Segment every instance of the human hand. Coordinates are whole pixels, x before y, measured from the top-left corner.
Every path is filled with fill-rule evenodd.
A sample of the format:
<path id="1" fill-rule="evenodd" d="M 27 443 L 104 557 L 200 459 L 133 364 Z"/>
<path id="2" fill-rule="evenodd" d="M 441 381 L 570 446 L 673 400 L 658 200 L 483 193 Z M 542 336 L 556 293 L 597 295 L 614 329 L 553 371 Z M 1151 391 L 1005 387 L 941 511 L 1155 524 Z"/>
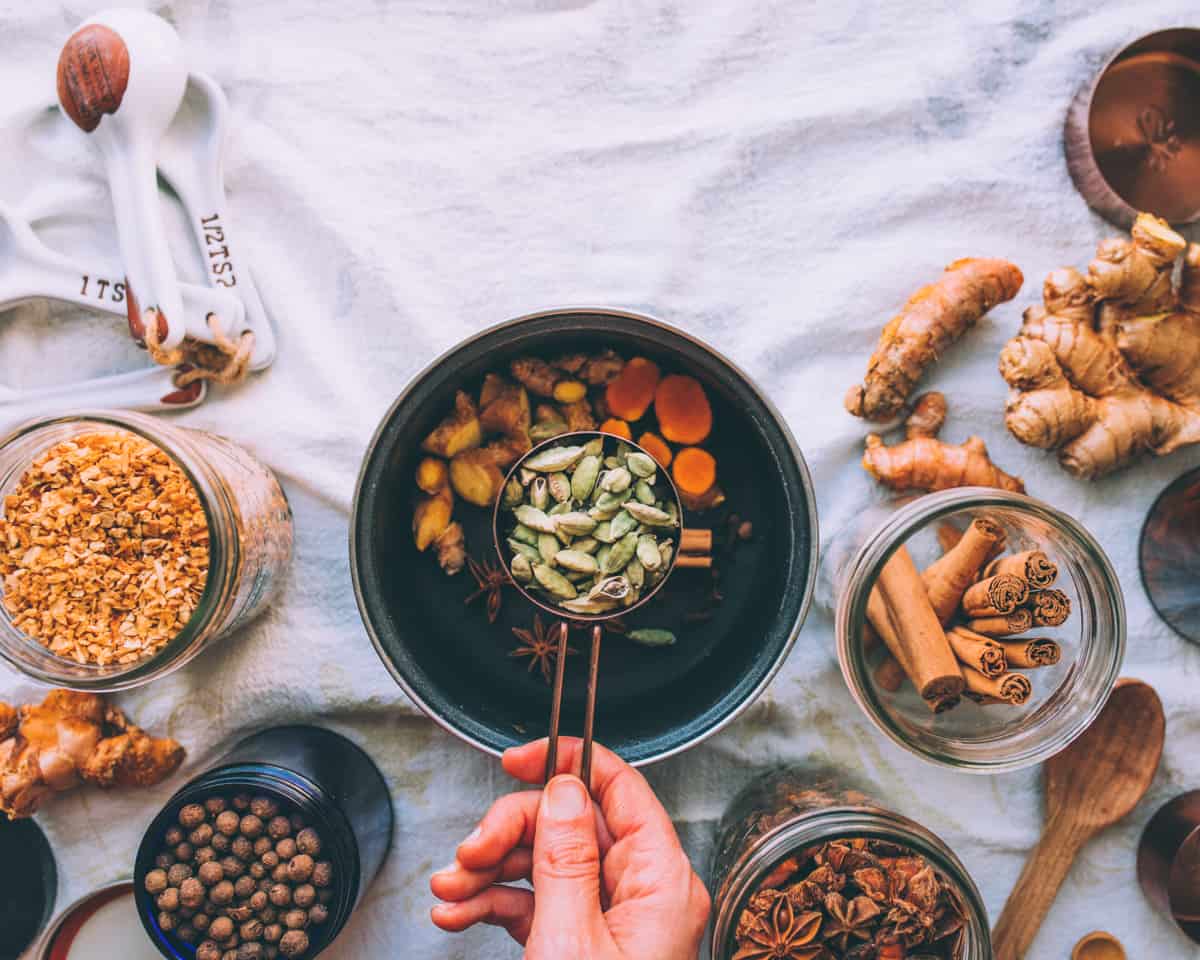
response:
<path id="1" fill-rule="evenodd" d="M 454 865 L 432 876 L 431 889 L 443 902 L 432 909 L 432 921 L 443 930 L 456 933 L 479 923 L 501 926 L 526 949 L 525 960 L 695 960 L 708 918 L 711 899 L 684 852 L 669 817 L 643 776 L 613 753 L 596 744 L 593 756 L 594 803 L 580 780 L 570 774 L 580 755 L 581 740 L 564 738 L 559 743 L 558 775 L 542 790 L 514 793 L 496 801 L 473 834 L 458 847 Z M 542 740 L 505 752 L 502 761 L 505 770 L 516 779 L 536 786 L 543 778 L 548 741 Z M 531 879 L 533 891 L 506 885 L 522 879 Z"/>

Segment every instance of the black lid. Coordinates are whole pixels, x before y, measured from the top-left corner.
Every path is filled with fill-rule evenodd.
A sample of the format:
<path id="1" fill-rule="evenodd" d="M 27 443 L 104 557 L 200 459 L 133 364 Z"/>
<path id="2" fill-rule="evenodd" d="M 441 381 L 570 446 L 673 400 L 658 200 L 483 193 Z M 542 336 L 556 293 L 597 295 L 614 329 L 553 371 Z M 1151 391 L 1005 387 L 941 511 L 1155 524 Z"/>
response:
<path id="1" fill-rule="evenodd" d="M 11 821 L 0 814 L 0 863 L 5 866 L 0 872 L 0 960 L 15 960 L 34 940 L 52 913 L 57 892 L 57 873 L 55 861 L 49 844 L 40 828 L 30 819 Z"/>

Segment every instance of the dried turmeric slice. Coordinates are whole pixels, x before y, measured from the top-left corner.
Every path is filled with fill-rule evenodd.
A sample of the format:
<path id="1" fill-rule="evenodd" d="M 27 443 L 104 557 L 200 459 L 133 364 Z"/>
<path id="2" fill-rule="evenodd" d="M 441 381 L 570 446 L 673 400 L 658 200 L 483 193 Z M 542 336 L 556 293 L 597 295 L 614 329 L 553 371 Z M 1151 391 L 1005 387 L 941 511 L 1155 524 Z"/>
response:
<path id="1" fill-rule="evenodd" d="M 707 438 L 712 429 L 713 417 L 711 407 L 702 385 L 693 377 L 682 375 L 671 375 L 662 379 L 657 388 L 655 396 L 655 410 L 662 435 L 668 440 L 682 444 L 700 444 Z"/>
<path id="2" fill-rule="evenodd" d="M 697 447 L 689 447 L 680 451 L 675 457 L 672 473 L 676 484 L 681 492 L 698 497 L 713 487 L 716 481 L 716 460 L 709 452 Z"/>
<path id="3" fill-rule="evenodd" d="M 670 446 L 657 434 L 650 432 L 644 432 L 638 441 L 639 445 L 657 461 L 660 466 L 664 468 L 669 467 L 673 458 L 673 452 Z"/>
<path id="4" fill-rule="evenodd" d="M 599 428 L 602 432 L 615 435 L 627 439 L 632 439 L 632 432 L 630 426 L 625 420 L 616 418 L 609 418 L 602 423 Z"/>
<path id="5" fill-rule="evenodd" d="M 636 422 L 643 417 L 653 401 L 660 378 L 659 366 L 645 357 L 635 357 L 628 362 L 619 375 L 606 386 L 606 403 L 612 417 L 622 419 L 628 422 Z"/>

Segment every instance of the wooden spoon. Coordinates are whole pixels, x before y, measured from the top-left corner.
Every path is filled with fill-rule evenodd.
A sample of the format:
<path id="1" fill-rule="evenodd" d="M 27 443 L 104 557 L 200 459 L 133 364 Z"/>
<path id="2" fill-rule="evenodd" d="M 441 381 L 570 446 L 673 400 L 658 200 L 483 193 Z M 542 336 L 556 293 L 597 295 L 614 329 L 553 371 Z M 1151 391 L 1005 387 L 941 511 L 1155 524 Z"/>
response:
<path id="1" fill-rule="evenodd" d="M 1098 832 L 1119 822 L 1135 808 L 1150 786 L 1160 762 L 1165 734 L 1165 719 L 1161 701 L 1152 687 L 1138 680 L 1121 679 L 1093 724 L 1068 748 L 1045 763 L 1044 776 L 1047 821 L 1041 839 L 1033 850 L 992 934 L 994 960 L 1018 960 L 1025 955 L 1081 847 Z"/>

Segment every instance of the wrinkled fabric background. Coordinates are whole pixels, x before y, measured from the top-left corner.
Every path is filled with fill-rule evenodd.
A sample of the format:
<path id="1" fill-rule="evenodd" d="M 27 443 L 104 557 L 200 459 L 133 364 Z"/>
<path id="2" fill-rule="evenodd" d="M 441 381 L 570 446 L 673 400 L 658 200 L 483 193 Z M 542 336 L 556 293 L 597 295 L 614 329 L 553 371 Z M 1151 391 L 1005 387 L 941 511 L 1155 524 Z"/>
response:
<path id="1" fill-rule="evenodd" d="M 1172 635 L 1153 615 L 1140 586 L 1135 554 L 1140 522 L 1158 490 L 1200 458 L 1196 450 L 1088 486 L 1005 434 L 996 356 L 1052 267 L 1085 263 L 1108 229 L 1075 195 L 1063 162 L 1060 128 L 1071 95 L 1116 48 L 1142 31 L 1190 22 L 1194 4 L 1027 0 L 810 3 L 767 0 L 641 3 L 606 0 L 371 2 L 180 0 L 153 7 L 178 25 L 193 63 L 221 81 L 234 107 L 227 173 L 233 215 L 281 339 L 273 369 L 178 419 L 230 435 L 278 470 L 296 512 L 297 554 L 285 595 L 268 615 L 170 678 L 119 698 L 140 724 L 178 737 L 190 751 L 185 769 L 162 787 L 138 793 L 77 792 L 40 816 L 61 863 L 60 905 L 128 871 L 143 827 L 165 798 L 242 734 L 268 724 L 306 719 L 331 726 L 366 747 L 384 770 L 395 798 L 396 846 L 366 901 L 327 957 L 517 958 L 504 933 L 490 928 L 448 938 L 429 924 L 428 874 L 445 863 L 492 799 L 514 788 L 497 764 L 443 733 L 414 709 L 380 666 L 355 609 L 347 562 L 347 523 L 359 460 L 374 426 L 403 385 L 436 355 L 484 326 L 549 305 L 598 302 L 650 312 L 707 340 L 750 371 L 790 421 L 814 474 L 825 538 L 877 493 L 858 466 L 864 428 L 840 409 L 845 387 L 859 379 L 880 327 L 910 292 L 959 255 L 1010 256 L 1026 271 L 1026 288 L 949 355 L 931 379 L 952 401 L 946 437 L 984 436 L 998 462 L 1091 529 L 1110 553 L 1127 592 L 1130 646 L 1125 670 L 1161 691 L 1169 713 L 1166 756 L 1150 797 L 1127 822 L 1083 850 L 1029 957 L 1064 958 L 1077 937 L 1098 926 L 1112 930 L 1137 958 L 1194 956 L 1194 948 L 1144 902 L 1134 877 L 1139 830 L 1160 802 L 1200 783 L 1200 651 Z M 983 891 L 994 922 L 1043 821 L 1037 771 L 981 779 L 929 767 L 884 740 L 851 702 L 833 659 L 831 620 L 816 608 L 771 690 L 735 724 L 701 747 L 647 771 L 704 873 L 715 822 L 753 768 L 778 761 L 828 761 L 860 772 L 890 805 L 935 830 L 959 853 Z M 0 315 L 0 382 L 25 388 L 133 368 L 145 363 L 113 321 L 35 302 Z M 0 113 L 51 100 L 60 43 L 94 5 L 0 1 Z M 12 205 L 100 171 L 87 144 L 49 163 L 18 124 L 0 124 L 0 200 Z M 85 204 L 83 222 L 60 232 L 63 249 L 112 251 L 110 215 L 104 202 Z M 178 214 L 172 210 L 181 274 L 201 276 Z M 0 668 L 0 696 L 13 702 L 37 695 L 30 683 Z"/>

